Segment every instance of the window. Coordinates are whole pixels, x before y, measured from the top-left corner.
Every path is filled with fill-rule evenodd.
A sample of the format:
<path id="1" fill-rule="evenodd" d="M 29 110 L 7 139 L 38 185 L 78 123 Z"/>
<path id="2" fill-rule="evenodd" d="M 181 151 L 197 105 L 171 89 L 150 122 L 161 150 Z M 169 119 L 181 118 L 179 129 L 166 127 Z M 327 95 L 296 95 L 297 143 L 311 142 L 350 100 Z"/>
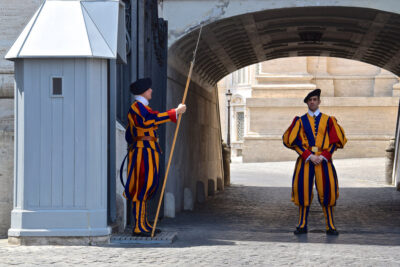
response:
<path id="1" fill-rule="evenodd" d="M 56 97 L 58 97 L 62 96 L 62 77 L 52 77 L 51 84 L 51 96 Z"/>
<path id="2" fill-rule="evenodd" d="M 235 82 L 238 84 L 247 84 L 248 82 L 248 69 L 249 68 L 245 67 L 241 69 L 240 69 L 235 72 Z"/>
<path id="3" fill-rule="evenodd" d="M 244 136 L 244 112 L 237 112 L 236 121 L 237 140 L 238 141 L 242 141 Z"/>
<path id="4" fill-rule="evenodd" d="M 238 83 L 241 84 L 243 83 L 243 69 L 239 69 L 241 70 L 238 70 Z"/>

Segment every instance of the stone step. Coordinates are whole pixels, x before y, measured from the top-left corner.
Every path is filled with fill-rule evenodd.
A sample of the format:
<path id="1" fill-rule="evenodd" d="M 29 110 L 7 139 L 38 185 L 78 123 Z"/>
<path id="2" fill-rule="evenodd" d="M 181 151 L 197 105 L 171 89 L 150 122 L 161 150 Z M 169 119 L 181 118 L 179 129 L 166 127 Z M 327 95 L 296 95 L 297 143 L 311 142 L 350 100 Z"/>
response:
<path id="1" fill-rule="evenodd" d="M 321 97 L 322 102 L 320 107 L 331 107 L 329 106 L 338 107 L 398 107 L 399 103 L 399 97 Z M 294 98 L 289 97 L 273 98 L 254 98 L 254 97 L 246 99 L 246 104 L 248 108 L 275 107 L 300 107 L 304 109 L 305 105 L 303 101 L 304 96 L 300 97 Z"/>
<path id="2" fill-rule="evenodd" d="M 283 90 L 289 90 L 287 89 L 296 90 L 305 90 L 315 89 L 316 87 L 316 85 L 311 83 L 273 83 L 269 84 L 258 84 L 253 86 L 252 89 L 255 90 L 278 90 L 276 89 Z"/>
<path id="3" fill-rule="evenodd" d="M 259 82 L 296 82 L 307 81 L 311 81 L 314 77 L 313 75 L 305 74 L 292 75 L 288 74 L 260 74 L 262 75 L 257 75 L 256 78 Z"/>
<path id="4" fill-rule="evenodd" d="M 303 97 L 311 90 L 316 88 L 316 84 L 306 83 L 298 83 L 294 84 L 290 83 L 275 83 L 271 84 L 260 84 L 252 86 L 252 97 L 259 98 L 283 98 L 287 97 L 292 98 Z"/>

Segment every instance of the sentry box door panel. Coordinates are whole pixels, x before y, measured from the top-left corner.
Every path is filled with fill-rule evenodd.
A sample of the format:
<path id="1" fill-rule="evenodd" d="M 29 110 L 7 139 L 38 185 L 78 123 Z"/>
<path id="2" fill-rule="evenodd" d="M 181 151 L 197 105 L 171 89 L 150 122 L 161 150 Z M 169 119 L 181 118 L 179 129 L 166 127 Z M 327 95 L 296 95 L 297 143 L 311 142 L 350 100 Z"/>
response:
<path id="1" fill-rule="evenodd" d="M 25 188 L 29 188 L 25 200 L 26 207 L 43 209 L 50 208 L 83 208 L 89 206 L 105 207 L 106 189 L 106 182 L 107 150 L 107 77 L 106 60 L 84 59 L 32 59 L 24 61 L 24 96 L 21 108 L 24 107 L 24 132 L 23 137 L 24 151 L 24 168 Z"/>

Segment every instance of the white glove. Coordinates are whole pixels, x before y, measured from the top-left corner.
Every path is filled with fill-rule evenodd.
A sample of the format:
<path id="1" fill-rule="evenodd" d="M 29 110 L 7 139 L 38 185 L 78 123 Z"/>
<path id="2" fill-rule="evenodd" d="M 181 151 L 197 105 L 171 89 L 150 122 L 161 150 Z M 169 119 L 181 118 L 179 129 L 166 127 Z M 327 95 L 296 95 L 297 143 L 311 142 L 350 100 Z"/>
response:
<path id="1" fill-rule="evenodd" d="M 179 104 L 177 108 L 175 109 L 177 114 L 181 114 L 185 113 L 186 109 L 186 105 L 184 104 Z"/>

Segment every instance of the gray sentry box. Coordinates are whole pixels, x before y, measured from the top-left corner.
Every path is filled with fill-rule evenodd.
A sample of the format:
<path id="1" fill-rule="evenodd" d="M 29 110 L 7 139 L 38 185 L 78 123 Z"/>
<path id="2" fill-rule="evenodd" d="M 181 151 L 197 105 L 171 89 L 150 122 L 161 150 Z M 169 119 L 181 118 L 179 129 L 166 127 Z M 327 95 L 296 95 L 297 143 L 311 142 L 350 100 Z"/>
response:
<path id="1" fill-rule="evenodd" d="M 82 237 L 86 240 L 95 241 L 107 241 L 110 232 L 107 221 L 107 59 L 126 60 L 125 49 L 125 22 L 124 5 L 118 1 L 48 1 L 42 4 L 9 51 L 5 58 L 15 62 L 15 137 L 15 167 L 14 204 L 8 238 L 15 243 L 22 243 L 30 237 L 45 237 L 41 242 L 49 237 Z"/>

